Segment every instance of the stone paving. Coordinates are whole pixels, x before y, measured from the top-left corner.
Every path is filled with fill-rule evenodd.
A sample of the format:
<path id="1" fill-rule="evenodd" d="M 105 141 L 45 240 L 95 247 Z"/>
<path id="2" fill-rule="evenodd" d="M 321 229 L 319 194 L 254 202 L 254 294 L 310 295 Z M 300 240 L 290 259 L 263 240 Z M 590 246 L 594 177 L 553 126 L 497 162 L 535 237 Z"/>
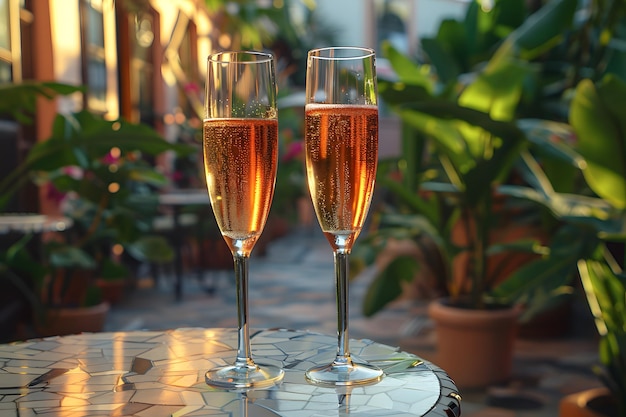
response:
<path id="1" fill-rule="evenodd" d="M 252 256 L 250 263 L 249 302 L 250 325 L 254 328 L 282 328 L 308 330 L 335 335 L 336 325 L 332 255 L 329 245 L 320 233 L 315 231 L 298 231 L 271 243 L 265 256 Z M 544 417 L 558 415 L 558 402 L 564 395 L 600 385 L 591 370 L 597 359 L 597 343 L 589 317 L 583 307 L 579 306 L 574 312 L 576 327 L 561 338 L 535 340 L 520 338 L 516 343 L 513 379 L 506 384 L 479 390 L 461 391 L 463 416 L 480 417 L 500 416 L 505 417 Z M 187 271 L 185 275 L 183 301 L 175 301 L 171 274 L 166 271 L 155 280 L 143 278 L 137 288 L 128 292 L 123 300 L 112 308 L 105 327 L 107 331 L 193 327 L 237 327 L 233 271 L 205 271 L 202 281 L 194 271 Z M 400 300 L 371 319 L 363 317 L 360 311 L 360 303 L 373 271 L 367 271 L 350 286 L 350 338 L 367 338 L 417 354 L 436 363 L 434 344 L 434 333 L 425 312 L 426 303 L 413 300 Z M 207 286 L 212 287 L 212 292 L 205 291 Z"/>

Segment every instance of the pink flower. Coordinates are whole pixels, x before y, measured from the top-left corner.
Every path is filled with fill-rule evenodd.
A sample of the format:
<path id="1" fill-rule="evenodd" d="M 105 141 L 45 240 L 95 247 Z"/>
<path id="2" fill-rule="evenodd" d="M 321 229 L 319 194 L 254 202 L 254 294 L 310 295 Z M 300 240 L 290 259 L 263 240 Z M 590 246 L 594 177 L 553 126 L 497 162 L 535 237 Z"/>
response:
<path id="1" fill-rule="evenodd" d="M 52 183 L 48 183 L 47 185 L 46 183 L 46 199 L 55 202 L 57 205 L 61 203 L 64 199 L 66 195 L 66 194 L 58 190 Z"/>
<path id="2" fill-rule="evenodd" d="M 186 84 L 185 84 L 183 88 L 184 92 L 188 94 L 196 94 L 200 92 L 200 88 L 196 83 L 190 82 Z"/>
<path id="3" fill-rule="evenodd" d="M 287 162 L 293 159 L 297 158 L 301 156 L 304 150 L 304 145 L 302 141 L 295 141 L 290 143 L 287 149 L 287 151 L 283 156 L 283 161 Z"/>
<path id="4" fill-rule="evenodd" d="M 117 163 L 120 158 L 118 157 L 120 156 L 114 156 L 113 153 L 109 152 L 102 160 L 102 162 L 108 165 L 109 165 Z"/>
<path id="5" fill-rule="evenodd" d="M 84 173 L 83 172 L 82 168 L 75 166 L 66 166 L 61 169 L 62 172 L 72 178 L 77 180 L 82 178 Z"/>

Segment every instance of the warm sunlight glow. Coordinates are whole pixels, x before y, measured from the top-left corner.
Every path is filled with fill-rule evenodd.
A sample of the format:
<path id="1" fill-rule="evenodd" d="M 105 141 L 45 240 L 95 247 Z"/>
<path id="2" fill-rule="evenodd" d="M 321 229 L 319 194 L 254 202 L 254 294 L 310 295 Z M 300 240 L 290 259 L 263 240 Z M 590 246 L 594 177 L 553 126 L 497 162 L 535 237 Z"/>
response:
<path id="1" fill-rule="evenodd" d="M 124 251 L 124 247 L 120 244 L 115 244 L 114 246 L 113 244 L 112 250 L 111 248 L 113 254 L 117 256 L 121 256 L 122 255 Z"/>
<path id="2" fill-rule="evenodd" d="M 228 48 L 231 44 L 231 37 L 227 34 L 223 34 L 219 36 L 218 40 L 218 44 L 223 48 Z"/>
<path id="3" fill-rule="evenodd" d="M 493 8 L 493 0 L 483 0 L 479 3 L 481 3 L 481 8 L 483 12 L 490 12 Z"/>
<path id="4" fill-rule="evenodd" d="M 175 116 L 172 114 L 167 114 L 165 115 L 164 116 L 164 123 L 168 125 L 170 125 L 174 124 L 175 120 Z"/>
<path id="5" fill-rule="evenodd" d="M 114 183 L 110 183 L 108 187 L 108 191 L 113 194 L 114 193 L 118 192 L 120 190 L 120 186 L 119 183 L 113 182 Z"/>
<path id="6" fill-rule="evenodd" d="M 182 124 L 185 122 L 186 118 L 185 114 L 181 111 L 180 111 L 176 113 L 175 118 L 175 122 L 178 124 Z"/>

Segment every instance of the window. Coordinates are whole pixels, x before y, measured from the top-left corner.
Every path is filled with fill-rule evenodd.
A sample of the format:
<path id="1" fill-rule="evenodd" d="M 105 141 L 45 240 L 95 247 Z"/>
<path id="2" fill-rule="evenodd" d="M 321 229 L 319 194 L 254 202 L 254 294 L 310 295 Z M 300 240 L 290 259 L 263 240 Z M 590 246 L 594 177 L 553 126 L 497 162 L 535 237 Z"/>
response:
<path id="1" fill-rule="evenodd" d="M 155 67 L 157 60 L 157 55 L 159 18 L 155 10 L 148 4 L 129 2 L 116 2 L 116 21 L 118 32 L 118 59 L 120 111 L 125 118 L 134 122 L 140 122 L 156 128 L 157 122 L 155 106 L 158 87 L 155 83 Z"/>
<path id="2" fill-rule="evenodd" d="M 152 48 L 154 40 L 154 19 L 151 13 L 147 12 L 139 12 L 134 14 L 134 37 L 132 37 L 131 66 L 131 79 L 136 80 L 136 90 L 134 96 L 135 105 L 134 107 L 139 114 L 139 121 L 149 125 L 154 125 L 153 96 L 153 82 L 154 78 L 153 57 Z"/>
<path id="3" fill-rule="evenodd" d="M 412 51 L 414 47 L 413 42 L 414 33 L 411 23 L 411 18 L 414 12 L 414 6 L 412 1 L 400 0 L 376 0 L 374 3 L 375 10 L 377 34 L 376 44 L 379 51 L 383 42 L 389 42 L 397 49 L 403 53 L 407 54 Z"/>
<path id="4" fill-rule="evenodd" d="M 11 74 L 11 63 L 12 59 L 11 55 L 10 34 L 9 4 L 9 0 L 0 0 L 0 82 L 10 81 L 12 79 Z"/>
<path id="5" fill-rule="evenodd" d="M 107 73 L 105 54 L 103 4 L 103 0 L 83 0 L 80 2 L 81 30 L 81 38 L 83 54 L 82 57 L 82 72 L 83 82 L 87 87 L 87 92 L 85 96 L 85 107 L 98 112 L 106 113 Z"/>
<path id="6" fill-rule="evenodd" d="M 24 0 L 20 1 L 10 0 L 0 0 L 0 82 L 19 81 L 22 79 L 20 54 L 20 26 L 26 18 L 32 17 L 29 12 L 25 10 Z"/>
<path id="7" fill-rule="evenodd" d="M 198 60 L 197 55 L 197 30 L 195 24 L 189 20 L 186 30 L 178 48 L 178 55 L 181 72 L 177 73 L 177 79 L 179 86 L 179 105 L 182 111 L 187 117 L 196 116 L 194 109 L 193 94 L 197 88 L 201 85 L 200 76 L 197 64 Z"/>

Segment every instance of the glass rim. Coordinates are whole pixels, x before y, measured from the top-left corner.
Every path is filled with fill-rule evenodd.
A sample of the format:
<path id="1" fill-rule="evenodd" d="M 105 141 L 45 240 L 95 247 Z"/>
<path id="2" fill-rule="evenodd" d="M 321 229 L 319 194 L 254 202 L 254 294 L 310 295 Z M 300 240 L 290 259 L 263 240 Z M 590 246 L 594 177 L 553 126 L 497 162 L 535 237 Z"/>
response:
<path id="1" fill-rule="evenodd" d="M 308 56 L 311 58 L 323 60 L 331 60 L 335 61 L 340 60 L 346 60 L 363 59 L 371 57 L 375 57 L 375 51 L 373 48 L 356 46 L 330 46 L 328 47 L 324 47 L 312 49 L 308 52 Z M 335 51 L 355 51 L 354 55 L 346 56 L 332 56 L 318 55 L 321 53 L 327 52 L 332 50 Z"/>
<path id="2" fill-rule="evenodd" d="M 207 58 L 207 62 L 220 63 L 254 64 L 261 63 L 272 62 L 274 58 L 273 54 L 266 52 L 247 50 L 238 50 L 236 51 L 222 51 L 209 54 Z M 242 56 L 255 57 L 253 60 L 243 60 L 238 57 L 244 57 Z M 224 58 L 228 56 L 225 60 Z"/>

